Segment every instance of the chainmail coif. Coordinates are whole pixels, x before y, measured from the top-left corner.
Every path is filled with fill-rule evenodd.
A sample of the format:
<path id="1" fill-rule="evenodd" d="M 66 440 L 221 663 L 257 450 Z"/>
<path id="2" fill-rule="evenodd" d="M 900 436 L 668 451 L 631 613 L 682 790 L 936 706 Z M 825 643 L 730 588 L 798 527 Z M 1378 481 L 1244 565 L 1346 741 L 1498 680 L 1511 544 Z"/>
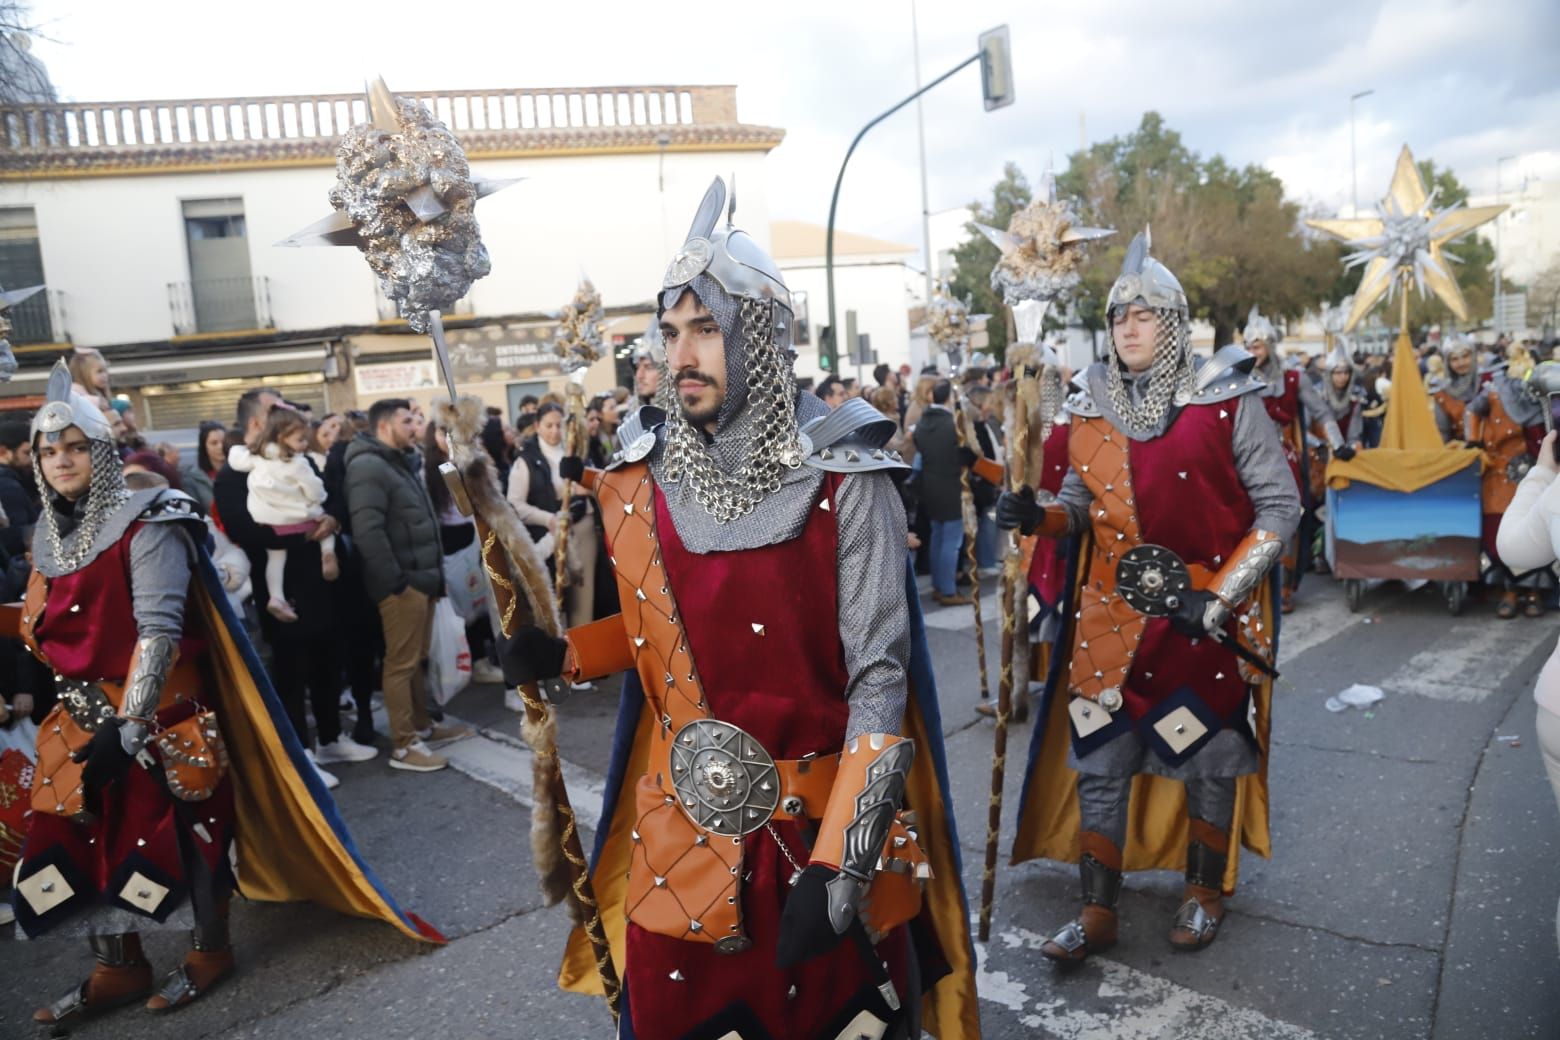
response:
<path id="1" fill-rule="evenodd" d="M 75 503 L 76 522 L 67 534 L 61 535 L 55 501 L 61 497 L 45 481 L 41 464 L 34 465 L 35 478 L 45 505 L 41 519 L 55 564 L 61 572 L 73 572 L 94 552 L 97 535 L 105 523 L 132 496 L 125 484 L 122 465 L 113 444 L 95 439 L 89 442 L 92 470 L 88 496 Z"/>
<path id="2" fill-rule="evenodd" d="M 1154 355 L 1147 377 L 1147 386 L 1140 398 L 1128 390 L 1119 358 L 1113 357 L 1106 362 L 1106 389 L 1112 406 L 1129 434 L 1142 438 L 1157 433 L 1171 405 L 1189 400 L 1194 385 L 1194 368 L 1191 362 L 1188 325 L 1179 312 L 1172 309 L 1156 308 L 1156 334 Z"/>

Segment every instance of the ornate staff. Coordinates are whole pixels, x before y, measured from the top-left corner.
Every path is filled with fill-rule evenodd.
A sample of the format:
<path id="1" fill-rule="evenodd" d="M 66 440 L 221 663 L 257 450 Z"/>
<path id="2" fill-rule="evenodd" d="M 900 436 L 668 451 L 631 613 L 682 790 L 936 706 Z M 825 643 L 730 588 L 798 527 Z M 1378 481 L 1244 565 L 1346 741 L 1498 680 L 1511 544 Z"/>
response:
<path id="1" fill-rule="evenodd" d="M 552 347 L 560 359 L 563 370 L 570 376 L 565 388 L 567 417 L 564 449 L 565 455 L 583 455 L 586 437 L 583 380 L 586 370 L 602 356 L 603 345 L 602 326 L 603 309 L 600 295 L 587 277 L 583 278 L 573 298 L 557 315 L 558 321 Z M 573 480 L 565 480 L 554 557 L 555 596 L 562 605 L 568 583 L 567 568 L 567 550 L 571 523 L 570 508 L 574 487 Z"/>
<path id="2" fill-rule="evenodd" d="M 463 150 L 454 135 L 417 102 L 394 96 L 380 79 L 366 88 L 370 122 L 353 127 L 343 137 L 337 151 L 337 182 L 329 194 L 334 213 L 283 241 L 280 245 L 354 245 L 364 253 L 384 292 L 415 331 L 428 333 L 451 400 L 438 408 L 449 435 L 451 460 L 440 469 L 461 512 L 475 517 L 485 570 L 493 583 L 504 637 L 526 622 L 556 636 L 564 631 L 545 566 L 520 521 L 499 490 L 493 463 L 477 440 L 485 415 L 480 399 L 457 395 L 441 314 L 491 270 L 474 215 L 475 201 L 512 182 L 473 179 Z M 616 1019 L 620 990 L 557 755 L 554 704 L 568 686 L 554 680 L 542 691 L 532 684 L 519 687 L 527 711 L 522 733 L 533 752 L 532 846 L 546 904 L 569 898 L 571 911 L 591 939 L 610 1011 Z"/>
<path id="3" fill-rule="evenodd" d="M 968 300 L 960 300 L 952 295 L 945 279 L 939 279 L 928 309 L 926 327 L 929 337 L 948 354 L 956 374 L 962 367 L 970 336 L 970 320 Z M 976 549 L 978 517 L 974 504 L 969 468 L 961 468 L 961 504 L 967 547 L 967 558 L 974 587 L 972 599 L 978 666 L 980 699 L 989 699 L 989 686 Z M 969 427 L 967 411 L 961 407 L 956 409 L 955 427 L 960 447 L 978 451 L 978 442 Z"/>
<path id="4" fill-rule="evenodd" d="M 1014 214 L 1006 231 L 975 224 L 1002 253 L 991 274 L 991 283 L 1012 310 L 1018 341 L 1006 351 L 1014 388 L 1014 406 L 1010 418 L 1008 490 L 1016 491 L 1029 481 L 1029 431 L 1032 414 L 1040 404 L 1039 377 L 1041 373 L 1040 335 L 1044 317 L 1051 303 L 1071 293 L 1080 284 L 1085 244 L 1114 233 L 1112 229 L 1082 227 L 1071 204 L 1057 201 L 1053 179 L 1048 171 L 1044 178 L 1044 195 Z M 977 933 L 981 941 L 989 939 L 1005 775 L 1008 727 L 1014 690 L 1016 627 L 1020 620 L 1025 578 L 1021 573 L 1022 552 L 1015 531 L 1007 539 L 1001 583 L 1002 657 L 998 686 L 987 838 Z M 1045 431 L 1056 418 L 1054 411 L 1040 416 Z"/>

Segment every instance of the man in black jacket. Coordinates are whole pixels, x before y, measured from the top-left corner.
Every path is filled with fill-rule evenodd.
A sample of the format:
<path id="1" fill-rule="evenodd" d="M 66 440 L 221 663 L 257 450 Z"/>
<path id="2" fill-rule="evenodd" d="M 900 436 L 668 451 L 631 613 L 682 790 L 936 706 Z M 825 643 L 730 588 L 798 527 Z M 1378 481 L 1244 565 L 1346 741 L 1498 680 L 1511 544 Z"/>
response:
<path id="1" fill-rule="evenodd" d="M 0 422 L 0 506 L 7 520 L 7 526 L 0 530 L 0 547 L 13 556 L 22 555 L 29 546 L 31 529 L 39 517 L 39 499 L 33 472 L 28 423 L 16 421 Z"/>
<path id="2" fill-rule="evenodd" d="M 949 408 L 953 388 L 947 380 L 940 380 L 933 388 L 932 402 L 923 412 L 914 430 L 914 440 L 921 469 L 920 488 L 921 507 L 930 522 L 930 554 L 935 602 L 942 606 L 967 605 L 971 600 L 958 594 L 956 585 L 959 554 L 963 539 L 962 488 L 961 477 L 964 464 L 952 413 Z"/>
<path id="3" fill-rule="evenodd" d="M 344 487 L 368 597 L 377 604 L 384 634 L 385 651 L 381 683 L 394 746 L 390 766 L 419 773 L 443 769 L 449 762 L 431 751 L 424 740 L 446 741 L 465 734 L 463 729 L 431 725 L 422 663 L 430 649 L 434 602 L 444 593 L 439 528 L 414 449 L 416 420 L 407 398 L 376 401 L 369 410 L 370 433 L 359 434 L 346 450 Z"/>

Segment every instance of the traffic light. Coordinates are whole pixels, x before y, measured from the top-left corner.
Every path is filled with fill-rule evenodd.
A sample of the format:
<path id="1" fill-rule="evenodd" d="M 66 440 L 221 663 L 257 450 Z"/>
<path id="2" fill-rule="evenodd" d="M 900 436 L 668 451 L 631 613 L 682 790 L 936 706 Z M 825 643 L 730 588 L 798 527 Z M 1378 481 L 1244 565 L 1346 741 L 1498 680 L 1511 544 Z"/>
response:
<path id="1" fill-rule="evenodd" d="M 818 358 L 819 368 L 826 372 L 837 373 L 837 360 L 833 328 L 826 325 L 819 330 L 819 343 Z"/>
<path id="2" fill-rule="evenodd" d="M 1012 104 L 1015 99 L 1011 60 L 1010 33 L 1006 24 L 980 34 L 978 38 L 985 110 L 989 111 Z"/>

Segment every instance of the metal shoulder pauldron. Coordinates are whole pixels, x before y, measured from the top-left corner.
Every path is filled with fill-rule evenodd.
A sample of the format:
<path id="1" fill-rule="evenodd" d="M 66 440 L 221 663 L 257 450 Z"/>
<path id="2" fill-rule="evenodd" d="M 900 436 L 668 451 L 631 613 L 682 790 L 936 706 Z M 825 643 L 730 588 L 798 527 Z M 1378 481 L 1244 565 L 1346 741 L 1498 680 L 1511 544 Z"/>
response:
<path id="1" fill-rule="evenodd" d="M 653 451 L 665 423 L 666 413 L 656 406 L 645 405 L 636 409 L 620 424 L 618 435 L 620 447 L 612 454 L 605 469 L 611 470 L 643 460 Z"/>
<path id="2" fill-rule="evenodd" d="M 1255 358 L 1241 346 L 1231 344 L 1219 349 L 1198 368 L 1190 398 L 1186 403 L 1190 405 L 1206 405 L 1219 403 L 1265 389 L 1268 384 L 1253 374 Z"/>
<path id="3" fill-rule="evenodd" d="M 896 423 L 859 398 L 851 398 L 827 414 L 810 421 L 800 429 L 804 465 L 832 472 L 848 473 L 908 468 L 900 454 L 885 447 L 898 428 Z"/>

